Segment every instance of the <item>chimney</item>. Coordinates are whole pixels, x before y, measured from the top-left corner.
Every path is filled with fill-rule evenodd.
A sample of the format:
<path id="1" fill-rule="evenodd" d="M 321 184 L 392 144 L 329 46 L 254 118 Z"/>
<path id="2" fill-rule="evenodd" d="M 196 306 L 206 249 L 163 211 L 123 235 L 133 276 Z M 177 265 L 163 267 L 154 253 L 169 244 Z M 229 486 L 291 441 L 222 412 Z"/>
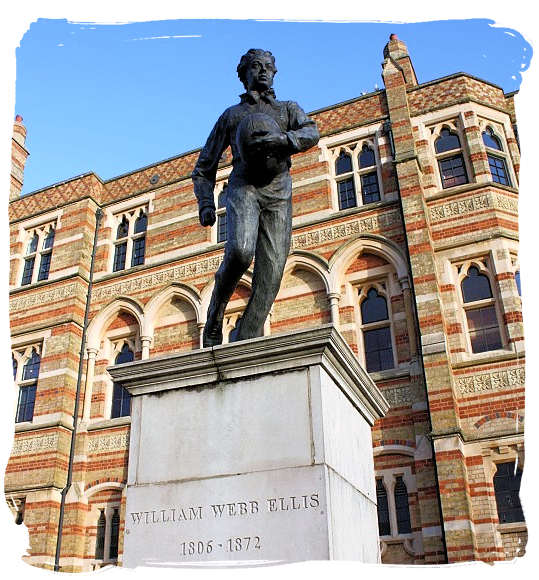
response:
<path id="1" fill-rule="evenodd" d="M 25 147 L 26 133 L 26 127 L 22 124 L 23 118 L 19 115 L 17 115 L 13 126 L 12 147 L 11 180 L 9 201 L 19 199 L 23 184 L 25 163 L 29 154 Z"/>
<path id="2" fill-rule="evenodd" d="M 390 58 L 399 66 L 403 73 L 407 88 L 419 85 L 418 83 L 412 63 L 408 53 L 407 45 L 398 38 L 396 34 L 391 34 L 388 44 L 386 44 L 383 54 L 385 59 Z"/>

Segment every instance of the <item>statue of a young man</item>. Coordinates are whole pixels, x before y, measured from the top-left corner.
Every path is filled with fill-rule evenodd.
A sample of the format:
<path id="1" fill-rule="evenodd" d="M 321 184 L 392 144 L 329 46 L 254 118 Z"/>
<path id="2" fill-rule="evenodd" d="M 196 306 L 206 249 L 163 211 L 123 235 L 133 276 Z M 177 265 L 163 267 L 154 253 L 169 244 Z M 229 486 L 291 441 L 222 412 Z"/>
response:
<path id="1" fill-rule="evenodd" d="M 251 49 L 242 57 L 237 69 L 238 75 L 247 92 L 241 95 L 241 102 L 225 110 L 214 127 L 200 155 L 192 175 L 201 226 L 212 226 L 216 221 L 214 190 L 217 167 L 223 151 L 231 145 L 233 169 L 228 181 L 226 208 L 227 232 L 224 259 L 215 277 L 215 285 L 208 311 L 203 337 L 203 346 L 213 346 L 222 343 L 222 326 L 225 309 L 241 277 L 255 258 L 251 296 L 245 311 L 231 337 L 231 341 L 251 338 L 263 335 L 264 323 L 279 289 L 290 245 L 292 220 L 290 155 L 306 150 L 318 143 L 319 135 L 316 125 L 294 101 L 277 101 L 272 86 L 276 70 L 274 57 L 270 52 L 259 49 Z"/>

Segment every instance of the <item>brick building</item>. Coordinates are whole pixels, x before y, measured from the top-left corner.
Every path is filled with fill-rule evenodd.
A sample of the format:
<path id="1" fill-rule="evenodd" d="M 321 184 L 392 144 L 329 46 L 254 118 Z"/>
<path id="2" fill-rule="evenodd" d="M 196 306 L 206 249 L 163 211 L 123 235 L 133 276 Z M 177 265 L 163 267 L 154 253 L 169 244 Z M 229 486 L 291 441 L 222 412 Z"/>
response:
<path id="1" fill-rule="evenodd" d="M 513 97 L 492 83 L 461 73 L 419 84 L 405 44 L 393 35 L 385 48 L 382 74 L 385 88 L 311 113 L 322 135 L 318 146 L 292 158 L 294 219 L 292 247 L 279 294 L 265 327 L 266 335 L 334 322 L 391 405 L 391 411 L 372 430 L 383 563 L 434 563 L 510 559 L 525 552 L 526 530 L 518 496 L 523 459 L 524 351 L 519 279 L 517 218 L 519 157 Z M 199 152 L 189 152 L 106 181 L 91 172 L 21 197 L 26 131 L 19 116 L 14 127 L 10 214 L 10 315 L 17 408 L 14 443 L 5 478 L 5 493 L 16 519 L 30 530 L 29 564 L 54 567 L 61 500 L 70 473 L 63 514 L 60 566 L 65 571 L 90 570 L 109 562 L 121 564 L 130 421 L 128 394 L 113 383 L 106 369 L 110 364 L 199 348 L 213 277 L 222 257 L 226 234 L 225 195 L 231 155 L 222 157 L 216 190 L 218 222 L 212 229 L 200 227 L 190 174 Z M 250 273 L 245 274 L 229 305 L 225 320 L 225 336 L 233 328 L 250 294 Z M 80 388 L 76 434 L 69 469 L 77 384 Z M 87 332 L 81 349 L 87 304 Z"/>

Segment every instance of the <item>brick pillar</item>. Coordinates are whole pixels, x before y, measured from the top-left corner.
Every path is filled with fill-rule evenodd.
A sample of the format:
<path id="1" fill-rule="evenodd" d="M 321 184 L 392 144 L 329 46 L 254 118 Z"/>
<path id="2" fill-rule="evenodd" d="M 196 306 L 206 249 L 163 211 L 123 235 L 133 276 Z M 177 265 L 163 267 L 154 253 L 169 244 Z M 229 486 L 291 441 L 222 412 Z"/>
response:
<path id="1" fill-rule="evenodd" d="M 413 281 L 416 298 L 416 304 L 433 434 L 434 439 L 459 432 L 459 422 L 457 414 L 457 404 L 452 384 L 452 377 L 446 347 L 446 330 L 436 272 L 434 251 L 430 234 L 419 165 L 407 99 L 407 86 L 409 82 L 402 68 L 394 59 L 393 38 L 384 50 L 383 76 L 395 147 L 395 164 L 399 186 Z M 465 459 L 463 453 L 436 453 L 442 510 L 449 562 L 477 559 L 472 529 L 470 504 L 467 492 Z"/>
<path id="2" fill-rule="evenodd" d="M 9 201 L 19 199 L 23 184 L 25 163 L 29 154 L 25 147 L 26 134 L 27 134 L 25 126 L 22 124 L 23 118 L 17 114 L 13 128 L 12 145 L 11 181 L 10 186 L 10 192 Z"/>
<path id="3" fill-rule="evenodd" d="M 491 179 L 491 175 L 485 147 L 483 143 L 481 129 L 480 131 L 477 115 L 474 111 L 466 111 L 463 116 L 464 131 L 466 142 L 462 144 L 465 149 L 467 146 L 469 153 L 474 175 L 469 177 L 469 181 L 474 181 L 474 177 L 476 182 L 481 183 L 489 182 Z"/>

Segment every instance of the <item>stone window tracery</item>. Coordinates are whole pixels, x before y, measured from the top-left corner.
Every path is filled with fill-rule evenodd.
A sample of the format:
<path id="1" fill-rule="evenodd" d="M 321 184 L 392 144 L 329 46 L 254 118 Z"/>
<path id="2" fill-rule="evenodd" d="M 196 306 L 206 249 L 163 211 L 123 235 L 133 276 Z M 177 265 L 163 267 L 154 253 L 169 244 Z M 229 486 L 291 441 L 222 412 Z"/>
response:
<path id="1" fill-rule="evenodd" d="M 120 505 L 105 505 L 105 506 L 97 508 L 98 514 L 94 524 L 96 529 L 94 559 L 95 561 L 93 567 L 96 568 L 108 565 L 116 565 L 118 560 L 118 554 L 120 530 Z"/>
<path id="2" fill-rule="evenodd" d="M 55 223 L 49 223 L 29 230 L 27 231 L 21 285 L 22 286 L 48 279 L 49 275 L 52 251 L 55 237 Z"/>
<path id="3" fill-rule="evenodd" d="M 15 349 L 12 354 L 13 370 L 14 381 L 19 390 L 18 395 L 15 423 L 28 422 L 33 420 L 35 402 L 41 359 L 41 349 L 40 345 L 30 345 L 19 349 Z"/>
<path id="4" fill-rule="evenodd" d="M 148 217 L 148 208 L 145 206 L 129 210 L 115 215 L 115 219 L 116 227 L 112 230 L 115 232 L 114 249 L 114 254 L 112 266 L 112 271 L 115 272 L 143 264 L 144 264 L 146 244 L 146 236 Z"/>

